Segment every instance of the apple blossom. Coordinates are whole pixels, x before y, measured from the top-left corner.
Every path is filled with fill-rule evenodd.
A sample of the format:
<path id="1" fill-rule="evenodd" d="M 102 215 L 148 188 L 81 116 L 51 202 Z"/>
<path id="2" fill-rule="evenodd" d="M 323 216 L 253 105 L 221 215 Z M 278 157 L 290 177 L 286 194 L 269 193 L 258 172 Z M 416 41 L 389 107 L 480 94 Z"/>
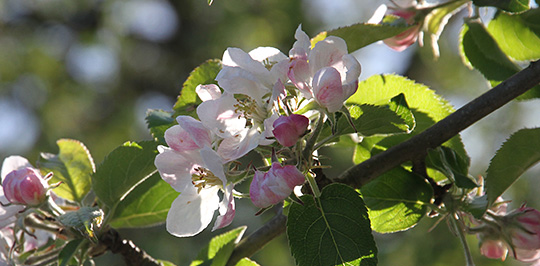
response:
<path id="1" fill-rule="evenodd" d="M 304 175 L 293 165 L 287 165 L 283 166 L 278 162 L 273 162 L 269 171 L 265 173 L 260 171 L 256 171 L 250 186 L 250 197 L 254 205 L 261 208 L 265 208 L 274 204 L 276 204 L 288 197 L 295 187 L 304 183 L 305 179 Z"/>
<path id="2" fill-rule="evenodd" d="M 509 235 L 511 239 L 513 248 L 515 252 L 513 254 L 515 258 L 521 261 L 532 261 L 540 259 L 540 213 L 538 210 L 525 206 L 521 206 L 520 208 L 509 213 L 504 218 L 504 224 L 503 229 L 507 235 Z"/>
<path id="3" fill-rule="evenodd" d="M 168 129 L 165 135 L 165 140 L 169 147 L 161 146 L 157 147 L 160 153 L 155 157 L 155 164 L 163 180 L 169 183 L 180 195 L 174 200 L 167 216 L 166 226 L 168 231 L 175 236 L 183 237 L 196 235 L 209 225 L 213 217 L 214 212 L 219 209 L 219 215 L 214 225 L 213 230 L 228 226 L 234 217 L 235 207 L 232 191 L 234 185 L 227 182 L 223 166 L 225 161 L 216 151 L 211 148 L 213 137 L 211 131 L 204 127 L 202 122 L 186 116 L 179 116 L 177 120 L 179 124 Z M 220 203 L 218 191 L 223 191 L 223 197 Z M 236 150 L 238 156 L 243 156 L 245 152 Z M 238 149 L 242 147 L 231 145 Z"/>
<path id="4" fill-rule="evenodd" d="M 358 84 L 358 80 L 361 70 L 361 66 L 354 56 L 348 54 L 347 46 L 344 40 L 338 37 L 330 36 L 316 43 L 312 50 L 310 47 L 309 37 L 302 30 L 300 25 L 295 34 L 296 41 L 289 53 L 291 58 L 288 75 L 291 81 L 300 91 L 306 99 L 316 98 L 314 100 L 330 112 L 334 112 L 338 111 L 346 100 L 356 91 Z"/>
<path id="5" fill-rule="evenodd" d="M 281 116 L 273 122 L 273 133 L 278 142 L 282 145 L 289 147 L 294 145 L 298 140 L 306 131 L 309 124 L 309 120 L 306 116 L 295 114 L 288 116 Z"/>

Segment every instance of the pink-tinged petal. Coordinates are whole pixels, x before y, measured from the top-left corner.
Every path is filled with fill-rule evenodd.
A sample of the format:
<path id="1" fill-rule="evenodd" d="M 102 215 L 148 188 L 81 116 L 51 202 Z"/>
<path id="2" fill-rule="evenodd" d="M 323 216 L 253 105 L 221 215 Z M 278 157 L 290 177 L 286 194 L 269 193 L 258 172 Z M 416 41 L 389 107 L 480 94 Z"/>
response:
<path id="1" fill-rule="evenodd" d="M 348 53 L 346 44 L 344 40 L 338 37 L 330 36 L 323 40 L 318 42 L 315 46 L 311 51 L 309 55 L 309 62 L 311 70 L 311 73 L 315 73 L 318 70 L 325 67 L 329 67 L 342 68 L 342 57 Z"/>
<path id="2" fill-rule="evenodd" d="M 399 52 L 403 51 L 410 46 L 416 42 L 419 36 L 420 32 L 420 25 L 417 25 L 393 37 L 383 40 L 384 43 L 389 47 L 394 50 Z"/>
<path id="3" fill-rule="evenodd" d="M 211 129 L 218 135 L 222 137 L 229 137 L 244 129 L 246 124 L 246 119 L 242 117 L 237 113 L 235 111 L 236 107 L 234 105 L 238 104 L 237 100 L 230 94 L 223 94 L 220 98 L 203 102 L 198 106 L 197 111 L 199 118 L 205 127 Z"/>
<path id="4" fill-rule="evenodd" d="M 295 36 L 296 42 L 293 44 L 293 48 L 289 51 L 289 56 L 293 58 L 299 58 L 307 60 L 307 55 L 310 50 L 311 44 L 309 36 L 302 30 L 301 25 L 299 25 L 295 32 Z"/>
<path id="5" fill-rule="evenodd" d="M 533 250 L 516 248 L 514 249 L 515 251 L 514 258 L 517 260 L 525 262 L 532 262 L 540 259 L 540 249 L 531 249 Z"/>
<path id="6" fill-rule="evenodd" d="M 6 175 L 2 183 L 4 194 L 8 201 L 12 203 L 32 206 L 36 206 L 41 204 L 47 200 L 49 193 L 49 187 L 47 183 L 36 169 L 29 167 L 27 167 L 12 171 Z"/>
<path id="7" fill-rule="evenodd" d="M 313 95 L 310 85 L 312 79 L 311 74 L 310 66 L 307 60 L 303 59 L 293 59 L 291 62 L 290 67 L 288 72 L 288 76 L 291 81 L 295 86 L 295 87 L 299 89 L 303 96 L 307 99 L 312 99 Z"/>
<path id="8" fill-rule="evenodd" d="M 271 144 L 276 140 L 270 139 L 274 137 L 272 130 L 273 130 L 273 123 L 279 118 L 279 114 L 273 113 L 269 118 L 265 119 L 263 123 L 264 125 L 264 131 L 261 136 L 261 140 L 259 141 L 259 145 L 269 145 Z"/>
<path id="9" fill-rule="evenodd" d="M 290 63 L 289 59 L 285 60 L 283 60 L 278 62 L 274 64 L 270 70 L 269 76 L 270 78 L 269 80 L 271 84 L 276 82 L 280 80 L 282 81 L 286 81 L 288 77 L 287 77 L 289 69 Z M 268 86 L 271 87 L 273 86 Z"/>
<path id="10" fill-rule="evenodd" d="M 334 68 L 330 67 L 326 67 L 321 69 L 315 74 L 313 82 L 313 90 L 316 101 L 322 106 L 327 108 L 329 112 L 335 112 L 341 109 L 342 105 L 346 98 L 344 97 L 342 88 L 341 77 L 338 71 Z"/>
<path id="11" fill-rule="evenodd" d="M 189 133 L 180 126 L 179 125 L 175 125 L 166 130 L 164 136 L 166 142 L 169 147 L 179 152 L 192 150 L 199 149 L 199 147 L 192 138 Z"/>
<path id="12" fill-rule="evenodd" d="M 508 250 L 507 246 L 500 240 L 484 239 L 481 244 L 480 249 L 481 254 L 488 258 L 505 260 Z"/>
<path id="13" fill-rule="evenodd" d="M 24 210 L 25 206 L 21 205 L 10 205 L 8 206 L 0 206 L 0 228 L 3 228 L 10 224 L 14 223 L 17 219 L 16 214 Z M 0 202 L 4 204 L 9 204 L 9 202 L 5 196 L 4 193 L 3 189 L 0 189 Z"/>
<path id="14" fill-rule="evenodd" d="M 277 107 L 278 102 L 283 100 L 286 96 L 286 89 L 284 85 L 281 81 L 282 80 L 278 80 L 274 85 L 272 95 L 271 100 Z"/>
<path id="15" fill-rule="evenodd" d="M 235 214 L 235 204 L 233 194 L 233 189 L 234 185 L 230 183 L 224 190 L 223 200 L 219 203 L 219 211 L 220 215 L 216 219 L 214 226 L 212 230 L 213 231 L 230 225 L 234 218 Z"/>
<path id="16" fill-rule="evenodd" d="M 20 156 L 14 155 L 16 156 L 10 156 L 5 158 L 2 165 L 1 174 L 1 179 L 4 180 L 5 176 L 11 172 L 15 170 L 16 170 L 28 167 L 33 167 L 26 158 Z"/>
<path id="17" fill-rule="evenodd" d="M 199 149 L 205 146 L 211 146 L 211 134 L 208 128 L 205 127 L 202 122 L 190 116 L 178 116 L 176 119 L 179 125 L 187 132 L 188 132 L 192 140 L 197 146 Z"/>
<path id="18" fill-rule="evenodd" d="M 212 219 L 215 211 L 219 205 L 219 196 L 217 195 L 218 187 L 215 187 L 201 190 L 200 193 L 181 193 L 173 202 L 167 216 L 166 225 L 167 231 L 173 235 L 179 237 L 186 237 L 193 236 L 199 233 L 208 226 Z"/>
<path id="19" fill-rule="evenodd" d="M 256 171 L 251 184 L 250 185 L 250 197 L 254 205 L 260 208 L 265 208 L 272 205 L 272 201 L 269 195 L 267 195 L 267 191 L 269 192 L 268 187 L 265 191 L 265 180 L 268 174 L 260 171 Z"/>
<path id="20" fill-rule="evenodd" d="M 237 159 L 243 156 L 258 146 L 261 138 L 261 134 L 257 130 L 253 128 L 246 128 L 233 136 L 223 139 L 219 146 L 217 151 L 219 155 L 223 158 L 224 162 L 229 162 Z"/>
<path id="21" fill-rule="evenodd" d="M 196 190 L 192 183 L 192 174 L 196 168 L 203 164 L 199 151 L 184 152 L 180 153 L 166 147 L 161 146 L 157 149 L 161 152 L 156 157 L 154 163 L 162 178 L 166 182 L 170 184 L 172 188 L 179 192 L 195 192 Z"/>
<path id="22" fill-rule="evenodd" d="M 210 84 L 206 85 L 198 85 L 195 90 L 195 91 L 200 99 L 204 102 L 205 101 L 218 99 L 221 95 L 221 91 L 217 85 L 213 84 Z"/>

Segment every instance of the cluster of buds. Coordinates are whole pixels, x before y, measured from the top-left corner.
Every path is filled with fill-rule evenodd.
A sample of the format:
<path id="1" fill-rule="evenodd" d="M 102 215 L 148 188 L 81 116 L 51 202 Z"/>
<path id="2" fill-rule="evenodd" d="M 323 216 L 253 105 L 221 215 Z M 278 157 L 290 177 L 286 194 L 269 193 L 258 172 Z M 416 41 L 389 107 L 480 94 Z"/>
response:
<path id="1" fill-rule="evenodd" d="M 480 226 L 476 228 L 481 232 L 476 233 L 480 241 L 480 248 L 481 254 L 489 258 L 504 260 L 509 252 L 516 260 L 527 262 L 536 261 L 540 259 L 540 211 L 523 205 L 519 208 L 508 213 L 494 213 L 488 211 L 488 215 Z"/>

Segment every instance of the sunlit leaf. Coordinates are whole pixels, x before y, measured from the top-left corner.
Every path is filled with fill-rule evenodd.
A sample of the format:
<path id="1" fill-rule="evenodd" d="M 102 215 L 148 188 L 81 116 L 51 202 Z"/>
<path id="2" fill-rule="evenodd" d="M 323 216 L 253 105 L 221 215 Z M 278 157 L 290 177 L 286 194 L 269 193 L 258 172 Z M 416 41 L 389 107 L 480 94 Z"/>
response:
<path id="1" fill-rule="evenodd" d="M 98 167 L 92 178 L 93 189 L 96 195 L 104 204 L 110 208 L 114 208 L 121 201 L 141 182 L 152 175 L 156 169 L 154 165 L 154 159 L 157 154 L 157 143 L 148 141 L 144 141 L 139 143 L 132 142 L 128 142 L 117 148 L 110 153 Z"/>
<path id="2" fill-rule="evenodd" d="M 150 226 L 162 223 L 166 221 L 167 214 L 172 203 L 179 193 L 174 190 L 170 185 L 161 179 L 160 174 L 156 172 L 133 189 L 118 205 L 110 222 L 111 225 L 116 228 L 137 227 L 141 227 Z"/>
<path id="3" fill-rule="evenodd" d="M 368 266 L 373 266 L 377 264 L 377 249 L 371 231 L 367 210 L 361 197 L 355 190 L 348 186 L 341 184 L 331 184 L 324 188 L 320 197 L 315 199 L 308 194 L 301 197 L 303 204 L 293 203 L 290 209 L 287 224 L 287 233 L 292 254 L 299 266 L 357 265 Z"/>
<path id="4" fill-rule="evenodd" d="M 525 11 L 529 9 L 529 0 L 473 0 L 474 5 L 479 6 L 487 6 L 496 7 L 509 12 L 521 12 Z"/>
<path id="5" fill-rule="evenodd" d="M 410 133 L 414 128 L 416 124 L 415 120 L 414 115 L 410 109 L 403 93 L 400 93 L 400 94 L 394 97 L 390 100 L 389 106 L 390 110 L 391 110 L 401 117 L 406 124 L 407 126 L 407 133 Z"/>
<path id="6" fill-rule="evenodd" d="M 488 26 L 488 30 L 500 47 L 502 51 L 511 57 L 517 60 L 536 60 L 540 58 L 540 9 L 533 9 L 518 15 L 513 15 L 503 12 L 499 12 L 492 21 L 491 20 Z"/>
<path id="7" fill-rule="evenodd" d="M 248 258 L 243 258 L 243 259 L 239 261 L 236 265 L 237 266 L 260 266 L 259 264 L 252 260 Z"/>
<path id="8" fill-rule="evenodd" d="M 424 37 L 429 39 L 429 43 L 430 43 L 433 49 L 435 57 L 439 55 L 438 42 L 440 36 L 449 19 L 463 8 L 468 1 L 469 0 L 460 0 L 458 1 L 452 1 L 447 4 L 435 9 L 428 14 L 425 18 L 424 23 L 425 26 Z"/>
<path id="9" fill-rule="evenodd" d="M 405 97 L 408 105 L 414 116 L 416 123 L 415 129 L 409 134 L 403 134 L 387 137 L 378 144 L 385 147 L 393 146 L 422 131 L 452 113 L 453 109 L 448 102 L 424 85 L 397 75 L 375 75 L 359 83 L 357 92 L 347 100 L 347 104 L 363 104 L 380 105 L 384 106 L 389 104 L 392 98 L 402 93 Z M 466 155 L 463 145 L 458 135 L 442 145 L 451 147 L 462 155 Z"/>
<path id="10" fill-rule="evenodd" d="M 49 172 L 53 172 L 53 177 L 49 182 L 50 184 L 59 182 L 63 182 L 57 188 L 53 189 L 54 193 L 63 198 L 76 202 L 81 202 L 84 197 L 91 189 L 91 176 L 95 170 L 94 162 L 87 148 L 79 141 L 67 139 L 61 139 L 57 141 L 59 149 L 59 154 L 42 153 L 38 161 L 39 167 L 43 174 L 47 174 Z"/>
<path id="11" fill-rule="evenodd" d="M 199 253 L 197 257 L 190 265 L 193 266 L 207 266 L 225 266 L 235 246 L 239 242 L 247 228 L 246 226 L 242 226 L 212 238 L 209 244 Z"/>
<path id="12" fill-rule="evenodd" d="M 429 203 L 433 195 L 433 192 L 431 187 L 424 178 L 401 168 L 394 168 L 361 188 L 362 195 L 366 204 L 369 209 L 369 215 L 371 222 L 372 229 L 377 232 L 382 233 L 389 233 L 406 230 L 416 225 L 426 212 Z"/>
<path id="13" fill-rule="evenodd" d="M 216 84 L 215 78 L 221 69 L 222 68 L 221 61 L 216 59 L 212 59 L 207 61 L 196 68 L 192 71 L 187 79 L 184 83 L 177 100 L 173 108 L 175 112 L 174 116 L 183 115 L 190 115 L 196 117 L 196 108 L 202 101 L 198 97 L 195 90 L 198 85 L 205 84 Z"/>
<path id="14" fill-rule="evenodd" d="M 516 132 L 505 142 L 492 159 L 488 168 L 485 183 L 486 192 L 488 196 L 489 203 L 493 204 L 497 198 L 519 178 L 526 170 L 540 161 L 540 127 L 533 129 L 523 129 Z"/>

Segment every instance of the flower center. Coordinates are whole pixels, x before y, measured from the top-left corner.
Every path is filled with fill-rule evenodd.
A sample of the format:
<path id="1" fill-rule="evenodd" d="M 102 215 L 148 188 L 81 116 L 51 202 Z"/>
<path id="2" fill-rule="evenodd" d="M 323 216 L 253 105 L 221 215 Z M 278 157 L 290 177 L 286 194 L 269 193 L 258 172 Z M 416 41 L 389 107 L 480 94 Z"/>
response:
<path id="1" fill-rule="evenodd" d="M 245 98 L 237 99 L 237 104 L 234 105 L 235 109 L 235 113 L 243 114 L 244 117 L 249 120 L 255 125 L 262 125 L 268 114 L 266 110 L 262 107 L 252 98 L 246 95 Z"/>
<path id="2" fill-rule="evenodd" d="M 201 193 L 200 192 L 203 188 L 215 186 L 222 186 L 223 184 L 221 180 L 210 171 L 201 167 L 198 167 L 194 169 L 195 171 L 196 172 L 192 174 L 192 183 L 197 189 L 197 193 Z"/>

